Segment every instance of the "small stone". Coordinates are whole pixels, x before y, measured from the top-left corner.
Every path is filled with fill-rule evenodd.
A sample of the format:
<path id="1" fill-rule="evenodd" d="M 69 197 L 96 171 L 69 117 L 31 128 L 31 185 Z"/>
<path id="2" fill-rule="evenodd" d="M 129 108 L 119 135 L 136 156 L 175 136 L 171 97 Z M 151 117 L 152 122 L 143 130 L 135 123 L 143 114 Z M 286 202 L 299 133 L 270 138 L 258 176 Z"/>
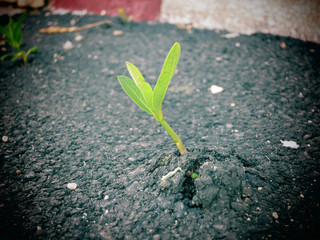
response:
<path id="1" fill-rule="evenodd" d="M 3 142 L 7 142 L 8 140 L 8 136 L 3 136 L 2 139 Z"/>
<path id="2" fill-rule="evenodd" d="M 263 188 L 262 187 L 258 187 L 258 191 L 261 191 Z"/>
<path id="3" fill-rule="evenodd" d="M 303 198 L 304 198 L 304 196 L 301 192 L 300 197 Z"/>
<path id="4" fill-rule="evenodd" d="M 77 188 L 77 184 L 75 183 L 68 183 L 67 186 L 70 190 L 75 190 Z"/>
<path id="5" fill-rule="evenodd" d="M 235 46 L 238 47 L 240 47 L 240 43 L 238 42 L 236 42 Z"/>
<path id="6" fill-rule="evenodd" d="M 278 215 L 277 212 L 273 212 L 272 215 L 275 219 L 278 219 Z"/>
<path id="7" fill-rule="evenodd" d="M 210 88 L 211 92 L 214 94 L 216 94 L 222 92 L 224 89 L 223 88 L 216 85 L 212 85 Z"/>
<path id="8" fill-rule="evenodd" d="M 109 196 L 107 194 L 104 198 L 104 200 L 108 200 L 109 198 Z"/>
<path id="9" fill-rule="evenodd" d="M 72 42 L 70 41 L 66 41 L 63 45 L 63 49 L 65 50 L 69 50 L 73 48 L 74 46 Z"/>
<path id="10" fill-rule="evenodd" d="M 230 105 L 231 107 L 235 107 L 237 105 L 235 103 L 231 103 Z"/>
<path id="11" fill-rule="evenodd" d="M 285 42 L 281 42 L 280 44 L 281 48 L 284 48 L 282 49 L 286 48 L 286 46 Z"/>
<path id="12" fill-rule="evenodd" d="M 160 240 L 161 238 L 162 237 L 158 234 L 157 234 L 153 236 L 153 240 Z"/>
<path id="13" fill-rule="evenodd" d="M 299 148 L 299 145 L 294 141 L 286 141 L 280 140 L 284 147 L 294 148 L 295 149 Z"/>
<path id="14" fill-rule="evenodd" d="M 37 231 L 42 231 L 42 227 L 41 226 L 37 226 Z"/>
<path id="15" fill-rule="evenodd" d="M 17 170 L 16 173 L 17 175 L 21 175 L 22 174 L 21 170 Z"/>
<path id="16" fill-rule="evenodd" d="M 113 30 L 113 35 L 116 36 L 118 36 L 123 35 L 123 31 L 119 30 L 115 30 L 114 32 Z"/>
<path id="17" fill-rule="evenodd" d="M 213 227 L 214 228 L 221 231 L 225 231 L 226 230 L 226 226 L 221 224 L 214 224 Z"/>
<path id="18" fill-rule="evenodd" d="M 84 39 L 85 38 L 81 35 L 79 34 L 75 36 L 75 41 L 79 42 L 80 41 Z"/>

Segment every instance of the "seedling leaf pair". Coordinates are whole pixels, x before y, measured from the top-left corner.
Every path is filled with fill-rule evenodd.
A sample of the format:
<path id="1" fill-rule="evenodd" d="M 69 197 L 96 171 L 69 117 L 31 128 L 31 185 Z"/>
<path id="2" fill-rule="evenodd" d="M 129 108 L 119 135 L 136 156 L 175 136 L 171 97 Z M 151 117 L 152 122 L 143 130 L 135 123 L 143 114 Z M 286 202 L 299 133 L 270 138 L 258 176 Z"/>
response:
<path id="1" fill-rule="evenodd" d="M 162 103 L 164 98 L 170 82 L 174 74 L 177 65 L 179 60 L 181 49 L 179 43 L 175 43 L 171 49 L 165 61 L 160 75 L 153 91 L 151 86 L 147 83 L 138 68 L 131 63 L 127 62 L 127 68 L 132 78 L 132 79 L 125 76 L 118 76 L 118 79 L 121 85 L 124 90 L 128 95 L 141 109 L 154 116 L 166 130 L 173 139 L 182 155 L 186 150 L 181 140 L 178 136 L 165 121 L 163 116 L 162 109 Z"/>
<path id="2" fill-rule="evenodd" d="M 140 89 L 138 87 L 135 82 L 131 81 L 133 80 L 125 76 L 118 76 L 118 79 L 121 85 L 124 90 L 137 105 L 142 109 L 148 113 L 152 115 L 153 115 L 152 110 L 151 110 L 148 102 L 146 102 L 145 97 L 142 93 Z"/>

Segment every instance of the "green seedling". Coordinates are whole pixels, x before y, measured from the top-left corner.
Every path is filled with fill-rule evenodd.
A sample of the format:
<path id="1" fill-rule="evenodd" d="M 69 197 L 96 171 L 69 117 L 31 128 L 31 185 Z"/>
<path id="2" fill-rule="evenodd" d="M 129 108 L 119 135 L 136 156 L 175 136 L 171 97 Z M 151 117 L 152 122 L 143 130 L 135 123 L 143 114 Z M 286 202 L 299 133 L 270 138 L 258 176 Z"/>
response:
<path id="1" fill-rule="evenodd" d="M 191 176 L 192 179 L 196 179 L 199 178 L 199 174 L 196 172 L 192 171 Z"/>
<path id="2" fill-rule="evenodd" d="M 34 47 L 30 49 L 26 52 L 22 50 L 21 49 L 20 47 L 22 42 L 22 38 L 21 25 L 24 20 L 25 19 L 27 14 L 25 12 L 18 20 L 17 22 L 10 18 L 9 21 L 8 25 L 6 27 L 0 26 L 0 32 L 5 35 L 7 43 L 14 48 L 17 49 L 17 52 L 7 54 L 3 55 L 0 59 L 2 62 L 6 57 L 11 57 L 11 61 L 14 61 L 21 57 L 25 65 L 27 62 L 28 55 L 33 52 L 36 52 L 38 48 Z"/>
<path id="3" fill-rule="evenodd" d="M 118 12 L 120 15 L 121 20 L 123 24 L 129 23 L 128 22 L 128 18 L 127 14 L 126 14 L 124 9 L 123 8 L 119 8 L 118 11 Z"/>
<path id="4" fill-rule="evenodd" d="M 124 90 L 133 101 L 143 110 L 150 114 L 162 125 L 172 138 L 174 142 L 177 146 L 182 155 L 186 150 L 180 138 L 172 129 L 164 119 L 162 111 L 162 103 L 168 87 L 171 80 L 174 74 L 177 65 L 179 60 L 181 49 L 179 43 L 175 43 L 168 54 L 157 82 L 153 91 L 151 87 L 145 80 L 141 73 L 136 66 L 128 62 L 126 64 L 128 70 L 132 78 L 124 76 L 118 76 L 118 79 L 121 85 Z"/>

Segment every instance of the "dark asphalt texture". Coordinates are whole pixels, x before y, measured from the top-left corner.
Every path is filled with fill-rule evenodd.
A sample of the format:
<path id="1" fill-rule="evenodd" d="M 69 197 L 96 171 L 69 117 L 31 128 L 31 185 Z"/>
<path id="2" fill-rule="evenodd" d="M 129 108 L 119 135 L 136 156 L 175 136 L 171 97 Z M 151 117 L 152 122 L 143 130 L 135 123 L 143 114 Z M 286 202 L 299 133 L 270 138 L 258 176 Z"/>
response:
<path id="1" fill-rule="evenodd" d="M 106 19 L 100 16 L 45 15 L 45 11 L 39 15 L 31 15 L 26 18 L 22 31 L 24 39 L 23 50 L 37 45 L 39 49 L 25 66 L 5 60 L 0 66 L 0 101 L 1 105 L 0 138 L 0 239 L 313 239 L 320 238 L 319 230 L 320 196 L 319 192 L 320 156 L 319 103 L 320 83 L 320 45 L 295 39 L 264 34 L 242 35 L 230 39 L 222 37 L 226 32 L 192 29 L 192 34 L 174 25 L 142 22 L 123 25 L 118 18 L 110 18 L 114 23 L 112 27 L 105 25 L 78 32 L 46 35 L 39 33 L 39 29 L 50 25 L 69 26 L 72 19 L 80 26 Z M 124 92 L 117 80 L 117 75 L 129 75 L 124 62 L 129 61 L 137 66 L 150 84 L 154 87 L 166 56 L 175 41 L 181 43 L 181 58 L 163 103 L 164 118 L 181 138 L 189 152 L 181 156 L 169 136 L 153 118 L 138 108 Z M 165 183 L 160 180 L 162 176 L 180 166 L 189 171 L 179 172 Z M 223 87 L 222 93 L 214 94 L 209 90 L 212 85 Z M 283 146 L 282 141 L 294 141 L 300 147 L 294 148 Z M 194 170 L 201 175 L 198 179 L 191 179 L 187 173 Z M 75 47 L 64 51 L 63 44 L 70 40 Z M 77 189 L 69 190 L 67 183 L 77 183 Z M 112 35 L 115 30 L 123 30 L 123 36 Z M 83 36 L 83 40 L 75 41 L 76 34 Z M 1 24 L 5 24 L 7 19 L 1 16 Z M 165 163 L 160 162 L 169 157 Z"/>

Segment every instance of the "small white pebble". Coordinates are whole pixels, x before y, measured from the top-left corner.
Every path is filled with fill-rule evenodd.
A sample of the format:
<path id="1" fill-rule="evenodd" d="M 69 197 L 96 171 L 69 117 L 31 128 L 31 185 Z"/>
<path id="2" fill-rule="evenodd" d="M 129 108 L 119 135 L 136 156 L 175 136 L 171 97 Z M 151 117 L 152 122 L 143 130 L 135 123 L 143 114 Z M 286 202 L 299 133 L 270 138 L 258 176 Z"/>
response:
<path id="1" fill-rule="evenodd" d="M 42 231 L 42 227 L 41 226 L 37 226 L 37 231 Z"/>
<path id="2" fill-rule="evenodd" d="M 66 41 L 63 45 L 63 49 L 65 50 L 69 50 L 73 48 L 74 46 L 72 42 L 70 41 Z"/>
<path id="3" fill-rule="evenodd" d="M 258 191 L 261 191 L 263 188 L 262 187 L 258 187 Z"/>
<path id="4" fill-rule="evenodd" d="M 107 194 L 104 198 L 104 200 L 108 200 L 109 198 L 109 196 Z"/>
<path id="5" fill-rule="evenodd" d="M 294 148 L 295 149 L 299 148 L 299 145 L 294 141 L 286 141 L 280 140 L 284 147 Z"/>
<path id="6" fill-rule="evenodd" d="M 3 136 L 2 139 L 3 142 L 7 142 L 8 140 L 8 136 Z"/>
<path id="7" fill-rule="evenodd" d="M 304 198 L 304 196 L 301 192 L 300 197 L 303 198 Z"/>
<path id="8" fill-rule="evenodd" d="M 240 47 L 240 43 L 238 42 L 236 42 L 235 46 L 238 47 Z"/>
<path id="9" fill-rule="evenodd" d="M 277 212 L 273 212 L 272 215 L 275 219 L 278 219 L 278 215 Z"/>
<path id="10" fill-rule="evenodd" d="M 84 39 L 85 38 L 81 35 L 76 35 L 75 37 L 75 41 L 79 42 L 80 41 Z"/>
<path id="11" fill-rule="evenodd" d="M 68 183 L 67 186 L 70 190 L 75 190 L 77 188 L 77 184 L 75 183 Z"/>
<path id="12" fill-rule="evenodd" d="M 113 30 L 113 35 L 116 36 L 118 36 L 123 35 L 123 31 L 119 30 L 115 30 L 114 32 Z"/>
<path id="13" fill-rule="evenodd" d="M 216 94 L 222 92 L 224 89 L 223 88 L 216 85 L 212 85 L 210 88 L 211 92 L 214 94 Z"/>
<path id="14" fill-rule="evenodd" d="M 74 26 L 76 24 L 76 20 L 74 19 L 73 19 L 70 21 L 70 25 Z"/>
<path id="15" fill-rule="evenodd" d="M 237 105 L 234 103 L 230 103 L 231 108 L 232 107 L 235 107 Z"/>

